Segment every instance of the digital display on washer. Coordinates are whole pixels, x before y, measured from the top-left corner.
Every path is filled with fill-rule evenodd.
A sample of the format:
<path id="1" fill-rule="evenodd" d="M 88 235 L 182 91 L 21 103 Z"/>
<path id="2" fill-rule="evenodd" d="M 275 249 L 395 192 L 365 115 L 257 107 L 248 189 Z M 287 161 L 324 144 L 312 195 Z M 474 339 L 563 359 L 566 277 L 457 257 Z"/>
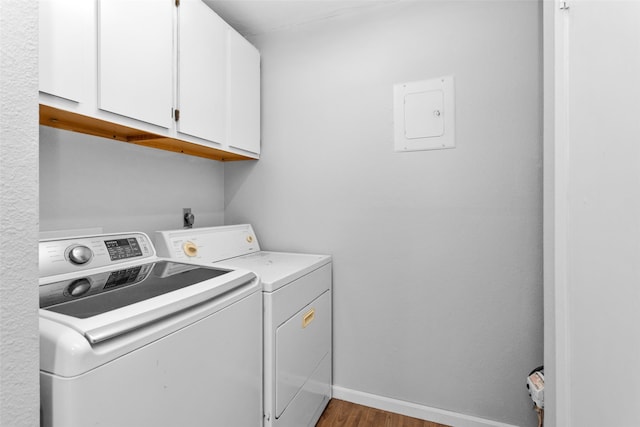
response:
<path id="1" fill-rule="evenodd" d="M 167 261 L 160 261 L 138 265 L 131 268 L 96 274 L 83 277 L 40 286 L 40 308 L 78 318 L 87 318 L 181 289 L 225 274 L 230 271 L 211 267 L 203 267 Z"/>
<path id="2" fill-rule="evenodd" d="M 123 239 L 105 240 L 105 244 L 108 251 L 110 257 L 112 261 L 117 260 L 125 259 L 144 255 L 136 238 L 127 238 Z"/>

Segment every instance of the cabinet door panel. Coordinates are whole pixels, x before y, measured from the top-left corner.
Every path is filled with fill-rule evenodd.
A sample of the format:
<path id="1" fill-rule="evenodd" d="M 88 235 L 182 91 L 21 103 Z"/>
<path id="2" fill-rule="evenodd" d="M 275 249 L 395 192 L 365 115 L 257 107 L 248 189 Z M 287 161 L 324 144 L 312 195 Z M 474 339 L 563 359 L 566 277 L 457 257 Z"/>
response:
<path id="1" fill-rule="evenodd" d="M 171 126 L 171 114 L 173 91 L 172 79 L 173 5 L 171 1 L 131 0 L 99 0 L 99 27 L 98 44 L 99 66 L 99 108 L 108 111 L 167 128 Z"/>
<path id="2" fill-rule="evenodd" d="M 260 154 L 260 56 L 258 50 L 233 29 L 229 29 L 228 83 L 227 134 L 228 145 L 237 148 Z"/>
<path id="3" fill-rule="evenodd" d="M 95 38 L 96 19 L 95 14 L 95 1 L 89 0 L 39 0 L 39 91 L 77 102 L 87 102 L 88 93 L 89 75 L 91 71 L 90 64 L 96 59 L 90 57 L 90 44 Z"/>
<path id="4" fill-rule="evenodd" d="M 179 8 L 178 67 L 178 107 L 180 111 L 180 118 L 177 124 L 179 132 L 223 144 L 225 137 L 226 66 L 226 33 L 228 25 L 200 0 L 182 0 Z"/>

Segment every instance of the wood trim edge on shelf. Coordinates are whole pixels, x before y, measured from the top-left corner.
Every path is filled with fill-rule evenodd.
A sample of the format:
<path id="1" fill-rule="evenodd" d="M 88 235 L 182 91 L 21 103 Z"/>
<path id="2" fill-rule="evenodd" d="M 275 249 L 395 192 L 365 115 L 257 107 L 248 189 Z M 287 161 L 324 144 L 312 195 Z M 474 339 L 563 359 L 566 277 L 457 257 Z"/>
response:
<path id="1" fill-rule="evenodd" d="M 257 160 L 245 156 L 173 138 L 166 137 L 95 118 L 60 109 L 46 105 L 40 103 L 39 116 L 40 125 L 71 131 L 144 146 L 169 151 L 220 161 Z"/>

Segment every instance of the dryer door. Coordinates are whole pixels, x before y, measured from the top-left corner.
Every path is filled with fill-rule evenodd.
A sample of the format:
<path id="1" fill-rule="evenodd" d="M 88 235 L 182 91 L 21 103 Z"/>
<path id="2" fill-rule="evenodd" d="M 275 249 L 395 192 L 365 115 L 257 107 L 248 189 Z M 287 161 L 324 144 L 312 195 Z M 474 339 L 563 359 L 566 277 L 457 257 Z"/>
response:
<path id="1" fill-rule="evenodd" d="M 311 376 L 325 356 L 331 351 L 331 292 L 328 290 L 321 295 L 294 315 L 279 327 L 276 332 L 276 417 L 280 417 L 285 409 Z"/>

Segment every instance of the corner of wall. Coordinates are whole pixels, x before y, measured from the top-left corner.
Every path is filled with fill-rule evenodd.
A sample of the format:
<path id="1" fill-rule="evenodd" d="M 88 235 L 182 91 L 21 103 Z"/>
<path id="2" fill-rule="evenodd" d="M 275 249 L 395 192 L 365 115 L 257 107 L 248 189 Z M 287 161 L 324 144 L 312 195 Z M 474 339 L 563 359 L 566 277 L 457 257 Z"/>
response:
<path id="1" fill-rule="evenodd" d="M 4 111 L 0 118 L 0 216 L 0 233 L 2 240 L 0 247 L 0 385 L 0 425 L 10 425 L 16 427 L 38 425 L 39 401 L 38 374 L 39 370 L 37 282 L 38 276 L 37 239 L 38 225 L 38 74 L 38 2 L 16 1 L 0 2 L 0 103 Z"/>

